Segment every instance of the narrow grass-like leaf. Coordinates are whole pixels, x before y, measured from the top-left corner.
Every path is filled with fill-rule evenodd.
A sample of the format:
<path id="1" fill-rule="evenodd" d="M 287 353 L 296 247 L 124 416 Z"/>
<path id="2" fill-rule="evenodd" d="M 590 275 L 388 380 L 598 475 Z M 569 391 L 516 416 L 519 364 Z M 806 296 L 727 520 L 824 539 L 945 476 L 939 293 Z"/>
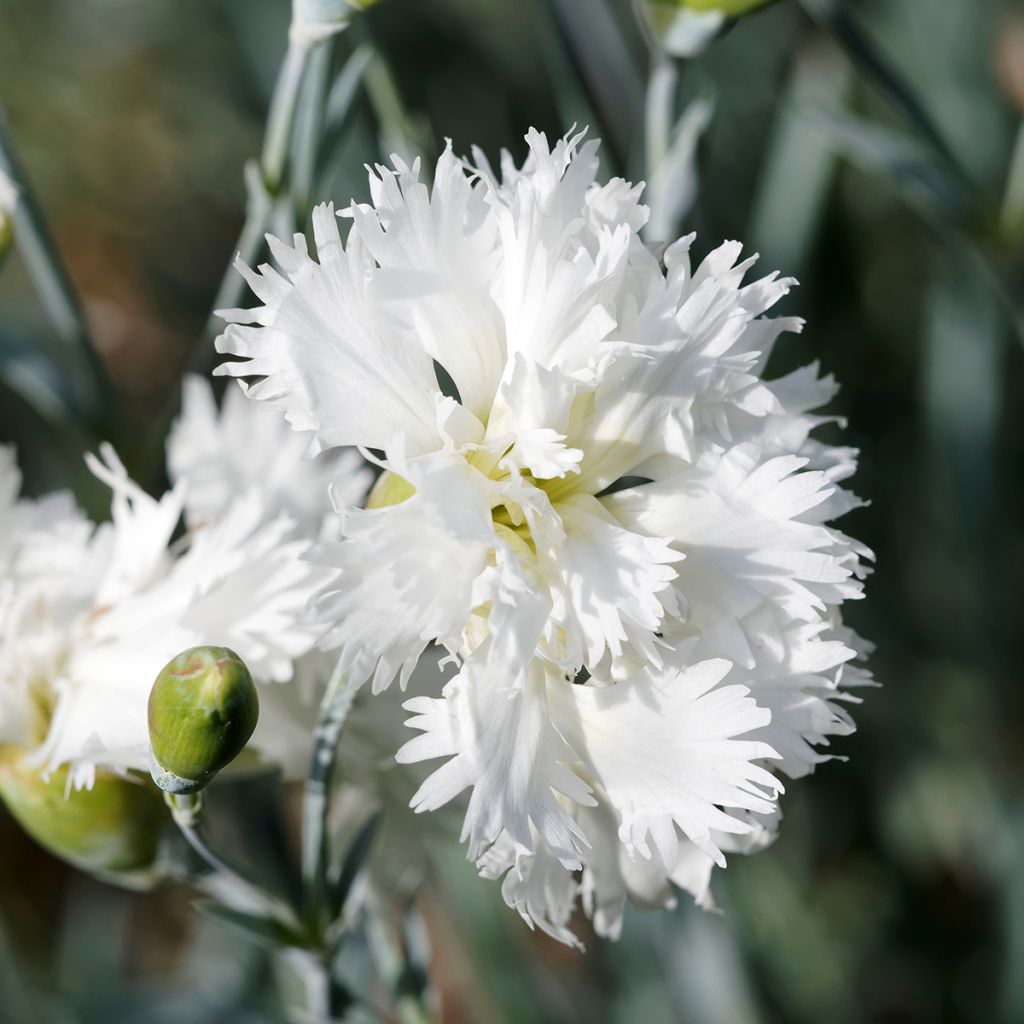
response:
<path id="1" fill-rule="evenodd" d="M 331 911 L 332 921 L 341 915 L 354 883 L 365 865 L 380 823 L 380 814 L 374 814 L 361 828 L 343 858 L 337 878 L 331 886 Z"/>
<path id="2" fill-rule="evenodd" d="M 305 948 L 306 944 L 303 936 L 298 932 L 287 927 L 277 919 L 231 908 L 211 900 L 196 900 L 192 905 L 200 914 L 235 931 L 254 943 L 268 949 L 293 948 Z"/>

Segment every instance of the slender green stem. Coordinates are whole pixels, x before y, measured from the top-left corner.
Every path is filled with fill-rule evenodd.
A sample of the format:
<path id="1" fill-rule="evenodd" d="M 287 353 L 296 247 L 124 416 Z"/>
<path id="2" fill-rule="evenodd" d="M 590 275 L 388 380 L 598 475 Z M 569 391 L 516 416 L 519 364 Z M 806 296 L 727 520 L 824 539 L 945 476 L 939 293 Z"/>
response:
<path id="1" fill-rule="evenodd" d="M 208 373 L 212 359 L 211 341 L 220 331 L 223 322 L 215 315 L 217 310 L 237 307 L 243 298 L 246 286 L 244 280 L 234 267 L 236 257 L 251 266 L 258 261 L 265 243 L 265 235 L 270 227 L 276 204 L 286 190 L 289 156 L 303 82 L 310 62 L 322 52 L 329 52 L 330 40 L 315 41 L 291 39 L 274 86 L 260 158 L 246 166 L 245 179 L 247 195 L 245 217 L 230 265 L 226 268 L 204 331 L 205 343 L 197 348 L 192 361 L 192 370 L 202 374 Z"/>
<path id="2" fill-rule="evenodd" d="M 431 148 L 427 132 L 410 116 L 388 63 L 378 51 L 374 50 L 364 72 L 364 83 L 368 97 L 379 127 L 382 147 L 387 154 L 396 153 L 407 161 L 411 161 Z"/>
<path id="3" fill-rule="evenodd" d="M 596 0 L 583 4 L 570 0 L 549 0 L 546 6 L 554 30 L 560 38 L 566 59 L 570 64 L 601 129 L 604 157 L 609 159 L 617 173 L 625 174 L 629 164 L 638 121 L 643 107 L 643 85 L 634 54 L 628 46 L 609 5 L 603 0 Z"/>
<path id="4" fill-rule="evenodd" d="M 92 340 L 81 303 L 69 274 L 49 229 L 33 188 L 17 153 L 2 106 L 0 106 L 0 168 L 18 189 L 19 198 L 14 213 L 14 235 L 16 244 L 42 303 L 59 337 L 74 357 L 89 381 L 88 404 L 97 426 L 109 436 L 115 436 L 119 427 L 117 396 L 103 362 Z"/>
<path id="5" fill-rule="evenodd" d="M 1004 236 L 1015 241 L 1024 227 L 1024 120 L 1018 128 L 1008 169 L 999 218 L 1000 229 Z"/>
<path id="6" fill-rule="evenodd" d="M 652 54 L 652 64 L 649 75 L 645 103 L 645 141 L 646 175 L 648 180 L 667 155 L 670 144 L 672 128 L 675 118 L 675 100 L 678 78 L 675 62 L 665 54 Z"/>
<path id="7" fill-rule="evenodd" d="M 678 73 L 676 62 L 658 46 L 651 51 L 651 63 L 645 100 L 645 158 L 644 177 L 648 185 L 649 220 L 644 229 L 644 238 L 652 242 L 661 243 L 674 236 L 675 227 L 665 186 L 665 165 L 669 157 L 675 118 Z"/>
<path id="8" fill-rule="evenodd" d="M 282 956 L 297 984 L 291 987 L 300 990 L 289 1001 L 287 1013 L 288 1020 L 297 1024 L 310 1024 L 331 1021 L 333 1017 L 332 1008 L 332 984 L 328 967 L 317 955 L 303 951 L 290 949 L 282 952 Z"/>
<path id="9" fill-rule="evenodd" d="M 304 229 L 313 201 L 313 192 L 318 156 L 323 136 L 328 77 L 331 65 L 331 49 L 329 45 L 315 47 L 310 56 L 294 127 L 290 181 L 291 205 L 296 228 Z"/>
<path id="10" fill-rule="evenodd" d="M 309 927 L 318 940 L 322 939 L 330 923 L 326 912 L 329 902 L 327 897 L 330 850 L 328 821 L 331 788 L 334 775 L 340 736 L 358 688 L 350 683 L 347 676 L 340 670 L 340 662 L 330 680 L 321 703 L 308 776 L 304 786 L 302 844 L 302 865 L 306 918 Z"/>
<path id="11" fill-rule="evenodd" d="M 309 59 L 314 52 L 325 45 L 323 41 L 313 42 L 292 37 L 289 41 L 289 45 L 276 82 L 271 102 L 260 160 L 260 166 L 266 191 L 272 196 L 278 196 L 282 190 L 298 102 Z"/>
<path id="12" fill-rule="evenodd" d="M 227 881 L 250 903 L 271 915 L 291 929 L 298 930 L 299 925 L 298 917 L 294 910 L 280 894 L 273 892 L 249 871 L 229 860 L 215 850 L 206 835 L 203 826 L 205 803 L 201 793 L 194 795 L 166 795 L 166 801 L 171 811 L 173 821 L 188 844 L 208 867 L 218 876 Z"/>
<path id="13" fill-rule="evenodd" d="M 418 918 L 418 913 L 413 905 L 406 906 L 373 904 L 368 908 L 367 927 L 367 940 L 377 973 L 391 991 L 395 1015 L 400 1024 L 429 1024 L 434 1019 L 425 1002 L 426 973 L 423 967 L 415 962 L 403 925 L 407 918 Z"/>
<path id="14" fill-rule="evenodd" d="M 265 234 L 270 225 L 274 205 L 273 199 L 265 190 L 259 165 L 254 161 L 246 166 L 245 175 L 247 198 L 245 220 L 235 248 L 235 257 L 227 268 L 219 286 L 204 332 L 205 337 L 209 342 L 221 331 L 224 322 L 217 315 L 217 311 L 236 307 L 241 303 L 246 286 L 245 280 L 235 267 L 235 260 L 240 260 L 250 266 L 257 262 L 265 244 Z M 208 343 L 197 350 L 193 368 L 197 372 L 206 373 L 211 357 L 211 348 Z"/>
<path id="15" fill-rule="evenodd" d="M 339 163 L 348 128 L 360 107 L 357 100 L 361 94 L 366 69 L 373 55 L 373 48 L 368 42 L 361 42 L 350 54 L 327 94 L 323 120 L 323 132 L 317 156 L 315 178 L 311 190 L 313 195 L 322 194 L 326 191 L 325 182 L 330 180 L 330 175 Z"/>

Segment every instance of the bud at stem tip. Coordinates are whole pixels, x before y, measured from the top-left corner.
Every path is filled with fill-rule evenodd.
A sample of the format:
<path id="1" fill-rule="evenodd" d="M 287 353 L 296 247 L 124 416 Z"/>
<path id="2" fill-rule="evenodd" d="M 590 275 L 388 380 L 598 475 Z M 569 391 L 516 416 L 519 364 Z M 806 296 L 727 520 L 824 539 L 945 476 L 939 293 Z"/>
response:
<path id="1" fill-rule="evenodd" d="M 224 647 L 197 647 L 186 650 L 171 660 L 158 675 L 150 694 L 148 714 L 152 760 L 151 771 L 157 786 L 169 793 L 193 793 L 205 788 L 218 772 L 234 760 L 244 748 L 256 726 L 259 714 L 258 696 L 249 670 L 237 654 Z"/>

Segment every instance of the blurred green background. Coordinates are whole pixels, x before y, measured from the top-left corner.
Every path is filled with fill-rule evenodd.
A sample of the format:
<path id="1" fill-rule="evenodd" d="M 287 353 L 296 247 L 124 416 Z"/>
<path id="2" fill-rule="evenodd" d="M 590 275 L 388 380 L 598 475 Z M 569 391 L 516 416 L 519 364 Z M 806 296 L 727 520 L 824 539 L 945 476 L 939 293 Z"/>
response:
<path id="1" fill-rule="evenodd" d="M 880 0 L 844 6 L 873 44 L 866 56 L 820 4 L 783 0 L 741 21 L 699 57 L 678 64 L 680 99 L 713 96 L 716 114 L 698 149 L 699 199 L 687 218 L 702 252 L 733 236 L 802 284 L 786 302 L 809 326 L 774 356 L 777 373 L 816 357 L 844 385 L 836 409 L 851 422 L 844 441 L 863 451 L 855 489 L 872 503 L 842 524 L 878 554 L 867 600 L 849 609 L 849 622 L 878 646 L 870 664 L 884 688 L 866 692 L 855 735 L 834 746 L 843 757 L 788 788 L 779 842 L 754 858 L 735 857 L 713 884 L 721 916 L 683 904 L 674 913 L 629 913 L 620 944 L 590 940 L 584 957 L 531 934 L 449 842 L 438 851 L 438 880 L 424 901 L 447 1022 L 1024 1022 L 1024 674 L 1021 655 L 1024 566 L 1024 368 L 1020 310 L 1024 300 L 1024 147 L 1016 151 L 1024 106 L 1024 10 L 986 0 Z M 270 89 L 285 46 L 288 3 L 274 0 L 0 0 L 0 99 L 82 298 L 95 339 L 129 410 L 126 459 L 145 478 L 177 380 L 196 346 L 244 217 L 243 163 L 258 152 Z M 315 191 L 337 202 L 366 195 L 364 164 L 395 148 L 433 158 L 447 136 L 461 153 L 477 142 L 492 159 L 504 144 L 521 158 L 529 125 L 559 136 L 576 120 L 606 140 L 606 171 L 643 177 L 642 99 L 649 57 L 629 3 L 608 0 L 384 0 L 336 44 L 335 66 L 360 43 L 377 53 Z M 0 813 L 0 1021 L 256 1021 L 270 1015 L 264 955 L 189 912 L 187 894 L 172 888 L 143 898 L 106 889 L 47 858 Z M 31 491 L 73 484 L 86 504 L 100 502 L 81 470 L 81 451 L 98 440 L 93 427 L 71 428 L 62 372 L 80 373 L 56 339 L 17 258 L 0 272 L 0 439 L 17 442 Z M 870 60 L 879 54 L 897 72 L 946 145 L 936 140 Z"/>

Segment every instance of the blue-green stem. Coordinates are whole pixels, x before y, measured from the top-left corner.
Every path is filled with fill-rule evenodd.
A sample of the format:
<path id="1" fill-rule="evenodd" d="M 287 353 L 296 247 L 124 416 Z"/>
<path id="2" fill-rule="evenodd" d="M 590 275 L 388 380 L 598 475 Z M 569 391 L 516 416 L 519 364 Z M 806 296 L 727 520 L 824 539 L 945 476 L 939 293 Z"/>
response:
<path id="1" fill-rule="evenodd" d="M 321 703 L 308 775 L 304 786 L 302 840 L 302 872 L 307 926 L 318 941 L 323 942 L 329 923 L 328 875 L 331 859 L 329 828 L 330 798 L 341 734 L 358 687 L 353 686 L 339 664 L 332 674 Z"/>
<path id="2" fill-rule="evenodd" d="M 418 967 L 411 952 L 405 925 L 411 920 L 419 924 L 418 912 L 412 904 L 406 907 L 370 905 L 367 917 L 367 939 L 377 973 L 391 991 L 395 1017 L 402 1024 L 429 1024 L 433 1019 L 424 999 L 424 987 L 419 982 L 419 976 L 424 973 L 422 967 Z"/>
<path id="3" fill-rule="evenodd" d="M 209 371 L 212 358 L 210 342 L 220 331 L 223 323 L 216 314 L 217 310 L 237 307 L 243 298 L 246 286 L 244 280 L 234 267 L 236 257 L 251 266 L 257 263 L 265 245 L 265 236 L 270 226 L 277 202 L 286 191 L 288 180 L 288 161 L 303 84 L 310 62 L 322 52 L 329 53 L 330 40 L 307 40 L 291 38 L 272 93 L 260 157 L 246 167 L 245 177 L 246 193 L 245 219 L 230 263 L 219 286 L 205 331 L 206 344 L 200 346 L 193 361 L 193 370 L 204 374 Z"/>
<path id="4" fill-rule="evenodd" d="M 331 50 L 329 45 L 319 45 L 311 52 L 302 88 L 301 98 L 295 116 L 291 150 L 290 187 L 291 210 L 296 229 L 304 229 L 314 198 L 313 193 L 319 150 L 324 131 L 325 105 L 331 62 Z"/>
<path id="5" fill-rule="evenodd" d="M 296 914 L 281 895 L 273 892 L 249 871 L 230 861 L 216 851 L 207 837 L 203 826 L 206 807 L 203 793 L 178 795 L 166 794 L 165 798 L 176 826 L 189 845 L 207 866 L 218 876 L 229 883 L 247 903 L 270 915 L 292 930 L 298 932 L 300 925 Z"/>

